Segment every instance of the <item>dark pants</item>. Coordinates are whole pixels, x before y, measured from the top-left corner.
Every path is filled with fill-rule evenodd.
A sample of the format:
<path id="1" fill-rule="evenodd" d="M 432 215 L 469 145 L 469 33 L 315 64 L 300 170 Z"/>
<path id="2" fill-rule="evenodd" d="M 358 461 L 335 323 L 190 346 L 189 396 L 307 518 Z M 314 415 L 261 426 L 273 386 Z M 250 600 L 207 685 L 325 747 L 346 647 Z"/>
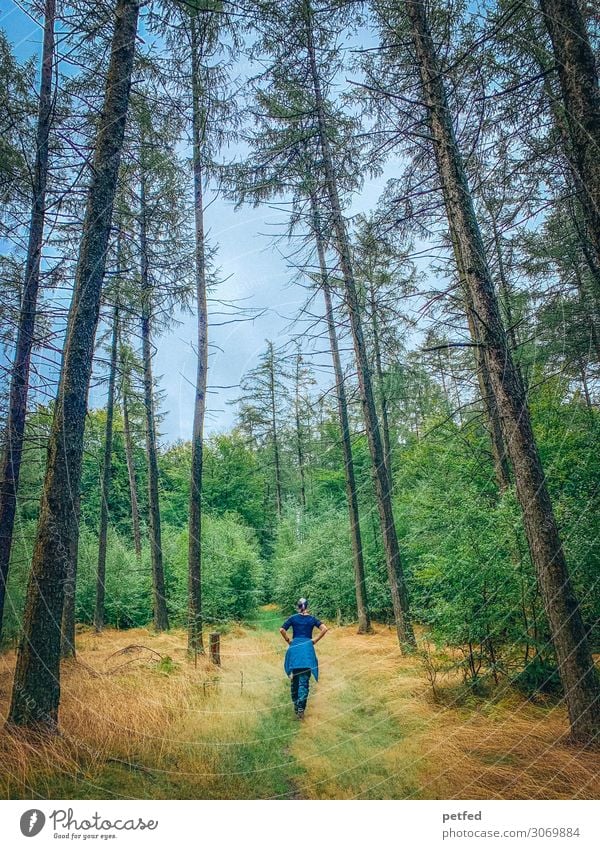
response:
<path id="1" fill-rule="evenodd" d="M 309 681 L 311 673 L 310 669 L 292 669 L 291 692 L 291 696 L 296 712 L 305 710 L 309 692 Z"/>

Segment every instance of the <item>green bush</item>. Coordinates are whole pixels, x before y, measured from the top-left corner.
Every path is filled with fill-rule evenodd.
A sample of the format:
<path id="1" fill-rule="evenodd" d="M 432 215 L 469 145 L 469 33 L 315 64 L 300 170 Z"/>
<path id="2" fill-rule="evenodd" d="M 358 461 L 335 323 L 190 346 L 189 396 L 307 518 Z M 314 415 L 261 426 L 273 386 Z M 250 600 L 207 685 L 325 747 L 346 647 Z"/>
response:
<path id="1" fill-rule="evenodd" d="M 260 600 L 263 577 L 263 569 L 254 532 L 244 525 L 236 515 L 229 514 L 221 517 L 204 516 L 202 528 L 203 555 L 202 572 L 203 610 L 206 623 L 220 623 L 233 619 L 239 620 L 252 616 Z M 114 528 L 109 528 L 106 567 L 105 621 L 107 625 L 122 628 L 145 626 L 152 621 L 152 595 L 150 553 L 148 546 L 144 547 L 141 560 L 137 560 L 131 540 L 118 534 Z M 188 540 L 187 530 L 165 526 L 162 537 L 167 601 L 172 625 L 185 627 L 187 614 L 188 570 L 187 556 Z M 8 642 L 19 634 L 36 523 L 29 522 L 20 528 L 14 542 L 6 608 L 4 641 Z M 76 618 L 78 622 L 92 623 L 95 605 L 98 546 L 98 537 L 82 523 L 80 528 L 76 602 Z"/>
<path id="2" fill-rule="evenodd" d="M 296 600 L 302 596 L 308 597 L 313 613 L 326 618 L 353 622 L 356 618 L 356 600 L 352 556 L 350 543 L 347 512 L 333 508 L 318 516 L 305 514 L 300 511 L 288 513 L 280 524 L 273 557 L 273 599 L 285 611 L 292 611 Z M 377 568 L 375 556 L 365 544 L 365 564 L 367 591 L 372 609 L 375 615 L 382 612 L 380 601 L 384 598 L 384 607 L 389 604 L 389 594 L 381 570 Z"/>
<path id="3" fill-rule="evenodd" d="M 36 524 L 35 520 L 22 521 L 16 520 L 12 546 L 10 567 L 4 611 L 2 635 L 2 643 L 7 644 L 15 640 L 20 631 L 22 615 L 24 604 Z"/>
<path id="4" fill-rule="evenodd" d="M 219 517 L 204 515 L 202 522 L 203 559 L 202 564 L 202 591 L 204 621 L 216 624 L 229 620 L 249 618 L 254 612 L 260 600 L 263 568 L 258 551 L 258 544 L 253 531 L 245 526 L 236 514 L 228 514 Z M 173 624 L 185 625 L 187 612 L 188 536 L 187 529 L 183 530 L 166 527 L 163 533 L 163 548 L 168 605 Z"/>
<path id="5" fill-rule="evenodd" d="M 105 624 L 121 628 L 145 626 L 152 618 L 151 568 L 149 561 L 149 552 L 145 549 L 140 563 L 137 562 L 134 548 L 131 541 L 122 537 L 114 529 L 109 528 L 107 540 L 106 574 L 105 579 Z M 76 619 L 80 622 L 91 623 L 94 616 L 98 551 L 98 537 L 82 524 L 80 531 L 78 569 L 76 591 Z"/>

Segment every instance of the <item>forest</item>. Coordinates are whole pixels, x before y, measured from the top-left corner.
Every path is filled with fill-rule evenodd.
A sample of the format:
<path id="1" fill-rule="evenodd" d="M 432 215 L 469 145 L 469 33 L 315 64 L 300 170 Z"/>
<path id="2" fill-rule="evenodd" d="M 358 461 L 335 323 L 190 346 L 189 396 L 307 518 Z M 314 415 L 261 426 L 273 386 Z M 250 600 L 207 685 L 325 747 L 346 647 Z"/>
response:
<path id="1" fill-rule="evenodd" d="M 597 542 L 600 495 L 600 13 L 588 0 L 331 0 L 11 0 L 0 16 L 0 615 L 1 798 L 254 798 L 591 798 L 600 774 L 600 565 Z M 303 728 L 292 725 L 277 629 L 302 595 L 332 633 L 319 647 L 323 678 Z M 193 399 L 179 433 L 171 426 L 180 340 L 191 326 L 193 368 L 182 383 Z M 235 225 L 266 245 L 255 277 Z M 222 664 L 211 662 L 208 639 L 220 634 Z M 252 351 L 239 370 L 236 349 Z"/>

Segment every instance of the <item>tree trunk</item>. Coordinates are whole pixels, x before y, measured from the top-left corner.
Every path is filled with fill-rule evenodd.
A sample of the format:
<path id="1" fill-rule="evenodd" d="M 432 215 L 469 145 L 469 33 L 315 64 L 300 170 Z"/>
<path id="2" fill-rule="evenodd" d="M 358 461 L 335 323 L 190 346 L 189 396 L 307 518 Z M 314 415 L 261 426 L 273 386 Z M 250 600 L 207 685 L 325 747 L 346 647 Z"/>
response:
<path id="1" fill-rule="evenodd" d="M 551 74 L 554 63 L 554 56 L 549 55 L 544 46 L 531 39 L 530 49 L 543 75 L 543 84 L 563 152 L 569 167 L 568 172 L 567 187 L 572 190 L 575 203 L 567 202 L 568 211 L 579 241 L 584 258 L 590 272 L 591 284 L 589 292 L 593 305 L 593 321 L 598 324 L 600 301 L 600 263 L 591 236 L 588 215 L 584 206 L 586 191 L 580 171 L 572 154 L 570 130 L 564 110 L 559 103 L 560 95 L 553 90 Z M 581 214 L 584 222 L 579 221 L 578 210 Z"/>
<path id="2" fill-rule="evenodd" d="M 36 140 L 36 152 L 32 190 L 33 196 L 25 271 L 14 362 L 11 372 L 8 413 L 0 469 L 0 639 L 2 634 L 3 615 L 16 510 L 25 428 L 31 355 L 33 350 L 45 213 L 48 164 L 48 147 L 52 110 L 52 71 L 54 51 L 55 0 L 45 0 L 45 18 Z"/>
<path id="3" fill-rule="evenodd" d="M 484 251 L 483 242 L 449 112 L 443 82 L 423 6 L 418 0 L 404 0 L 412 29 L 412 37 L 420 73 L 439 174 L 443 189 L 449 226 L 453 232 L 453 242 L 458 252 L 457 265 L 463 268 L 468 297 L 479 320 L 491 384 L 500 415 L 505 442 L 514 472 L 517 495 L 522 508 L 531 557 L 536 570 L 564 688 L 573 737 L 590 743 L 600 731 L 600 688 L 578 604 L 573 591 L 531 424 L 529 411 L 521 382 L 512 358 Z"/>
<path id="4" fill-rule="evenodd" d="M 122 399 L 123 413 L 124 441 L 130 495 L 133 539 L 137 560 L 141 560 L 142 551 L 141 540 L 139 510 L 139 505 L 133 448 L 129 415 L 129 409 L 128 386 L 124 382 Z"/>
<path id="5" fill-rule="evenodd" d="M 493 240 L 498 264 L 498 276 L 500 300 L 504 310 L 505 320 L 507 326 L 507 336 L 510 343 L 512 353 L 515 354 L 518 348 L 518 342 L 515 329 L 511 301 L 511 294 L 509 284 L 506 275 L 505 265 L 502 250 L 501 239 L 496 219 L 491 209 L 489 213 L 493 236 Z M 515 362 L 515 367 L 520 371 L 518 362 Z"/>
<path id="6" fill-rule="evenodd" d="M 141 261 L 142 312 L 141 323 L 144 396 L 144 406 L 146 421 L 146 443 L 148 470 L 149 530 L 152 572 L 153 594 L 153 613 L 154 625 L 157 631 L 167 630 L 169 626 L 165 592 L 164 572 L 162 554 L 160 504 L 159 499 L 159 475 L 157 455 L 154 401 L 154 387 L 152 371 L 151 320 L 151 308 L 152 288 L 149 278 L 147 247 L 145 178 L 144 167 L 142 162 L 140 194 L 140 239 Z M 142 160 L 144 153 L 142 140 Z"/>
<path id="7" fill-rule="evenodd" d="M 74 504 L 74 510 L 76 515 L 75 532 L 70 542 L 70 555 L 66 570 L 65 588 L 62 621 L 61 657 L 67 658 L 76 656 L 75 630 L 76 620 L 76 584 L 78 557 L 80 496 Z"/>
<path id="8" fill-rule="evenodd" d="M 206 116 L 201 103 L 201 86 L 198 73 L 198 64 L 201 59 L 196 16 L 191 16 L 191 72 L 193 115 L 193 166 L 194 188 L 196 290 L 197 310 L 197 368 L 192 443 L 191 486 L 190 490 L 188 567 L 189 573 L 188 652 L 193 655 L 203 653 L 201 573 L 202 554 L 201 537 L 202 501 L 203 445 L 204 423 L 206 400 L 208 356 L 208 329 L 205 239 L 203 211 L 203 194 L 202 147 L 205 130 Z"/>
<path id="9" fill-rule="evenodd" d="M 269 389 L 272 437 L 275 471 L 276 501 L 277 514 L 280 518 L 282 514 L 282 498 L 281 475 L 278 438 L 277 432 L 276 411 L 275 381 L 274 370 L 274 353 L 272 341 L 268 343 L 269 353 Z"/>
<path id="10" fill-rule="evenodd" d="M 565 152 L 579 178 L 577 183 L 588 230 L 588 237 L 594 251 L 596 266 L 600 266 L 600 94 L 596 62 L 586 28 L 585 20 L 578 0 L 539 0 L 544 20 L 551 41 L 560 84 L 570 142 Z"/>
<path id="11" fill-rule="evenodd" d="M 117 303 L 114 308 L 107 404 L 106 413 L 105 439 L 100 498 L 100 512 L 99 545 L 97 571 L 96 600 L 94 619 L 94 625 L 97 633 L 103 629 L 105 622 L 105 582 L 108 524 L 108 503 L 110 495 L 113 431 L 115 386 L 117 363 L 119 316 L 119 308 Z"/>
<path id="12" fill-rule="evenodd" d="M 480 398 L 484 406 L 485 421 L 492 449 L 492 456 L 496 481 L 499 492 L 504 492 L 510 485 L 510 467 L 504 442 L 499 412 L 493 390 L 487 361 L 484 350 L 484 331 L 477 313 L 473 306 L 467 282 L 466 275 L 456 231 L 451 229 L 451 239 L 463 294 L 463 304 L 471 338 L 475 346 L 476 377 L 478 382 Z"/>
<path id="13" fill-rule="evenodd" d="M 357 493 L 351 442 L 351 437 L 344 380 L 339 349 L 323 241 L 316 202 L 313 196 L 311 200 L 314 231 L 321 275 L 321 285 L 325 302 L 325 310 L 334 370 L 337 403 L 343 454 L 346 494 L 348 508 L 355 584 L 358 626 L 358 634 L 372 633 L 368 604 Z"/>
<path id="14" fill-rule="evenodd" d="M 302 508 L 306 509 L 305 463 L 300 411 L 300 396 L 299 392 L 300 382 L 300 371 L 302 360 L 301 354 L 297 352 L 296 361 L 295 400 L 296 447 L 300 477 L 300 500 Z"/>
<path id="15" fill-rule="evenodd" d="M 492 455 L 496 480 L 499 491 L 504 492 L 510 485 L 510 469 L 505 447 L 497 404 L 496 404 L 487 363 L 482 346 L 483 331 L 478 325 L 476 316 L 470 304 L 464 304 L 471 336 L 476 345 L 475 354 L 477 377 L 480 394 L 485 410 L 485 419 L 492 449 Z M 463 281 L 463 290 L 465 286 Z"/>
<path id="16" fill-rule="evenodd" d="M 396 627 L 400 646 L 409 649 L 416 644 L 409 611 L 409 602 L 404 577 L 392 507 L 391 493 L 377 417 L 368 359 L 360 316 L 360 308 L 352 264 L 350 248 L 340 204 L 332 156 L 329 141 L 325 110 L 316 58 L 312 25 L 312 12 L 310 0 L 304 3 L 308 58 L 317 114 L 319 138 L 336 242 L 345 289 L 346 300 L 350 321 L 357 366 L 362 405 L 374 476 L 377 502 L 386 557 L 386 563 Z"/>
<path id="17" fill-rule="evenodd" d="M 390 493 L 393 489 L 392 458 L 388 411 L 388 401 L 384 383 L 378 321 L 377 316 L 377 307 L 374 282 L 370 281 L 370 299 L 375 367 L 381 414 L 381 429 L 385 462 L 390 484 Z"/>
<path id="18" fill-rule="evenodd" d="M 77 504 L 80 485 L 84 431 L 88 392 L 114 198 L 128 106 L 139 7 L 138 0 L 118 0 L 104 103 L 99 125 L 81 244 L 69 317 L 59 386 L 48 447 L 48 459 L 25 607 L 23 640 L 19 646 L 8 723 L 50 732 L 57 728 L 60 695 L 61 622 L 64 598 L 64 583 L 77 532 Z"/>

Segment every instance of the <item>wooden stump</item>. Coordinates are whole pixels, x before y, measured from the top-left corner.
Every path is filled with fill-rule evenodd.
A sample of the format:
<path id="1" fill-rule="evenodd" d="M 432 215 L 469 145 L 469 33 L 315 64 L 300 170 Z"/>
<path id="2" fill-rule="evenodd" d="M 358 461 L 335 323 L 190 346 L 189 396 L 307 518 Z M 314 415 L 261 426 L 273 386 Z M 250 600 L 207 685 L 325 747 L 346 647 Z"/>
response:
<path id="1" fill-rule="evenodd" d="M 220 633 L 216 632 L 212 632 L 210 635 L 210 658 L 213 663 L 217 665 L 221 665 L 220 658 Z"/>

